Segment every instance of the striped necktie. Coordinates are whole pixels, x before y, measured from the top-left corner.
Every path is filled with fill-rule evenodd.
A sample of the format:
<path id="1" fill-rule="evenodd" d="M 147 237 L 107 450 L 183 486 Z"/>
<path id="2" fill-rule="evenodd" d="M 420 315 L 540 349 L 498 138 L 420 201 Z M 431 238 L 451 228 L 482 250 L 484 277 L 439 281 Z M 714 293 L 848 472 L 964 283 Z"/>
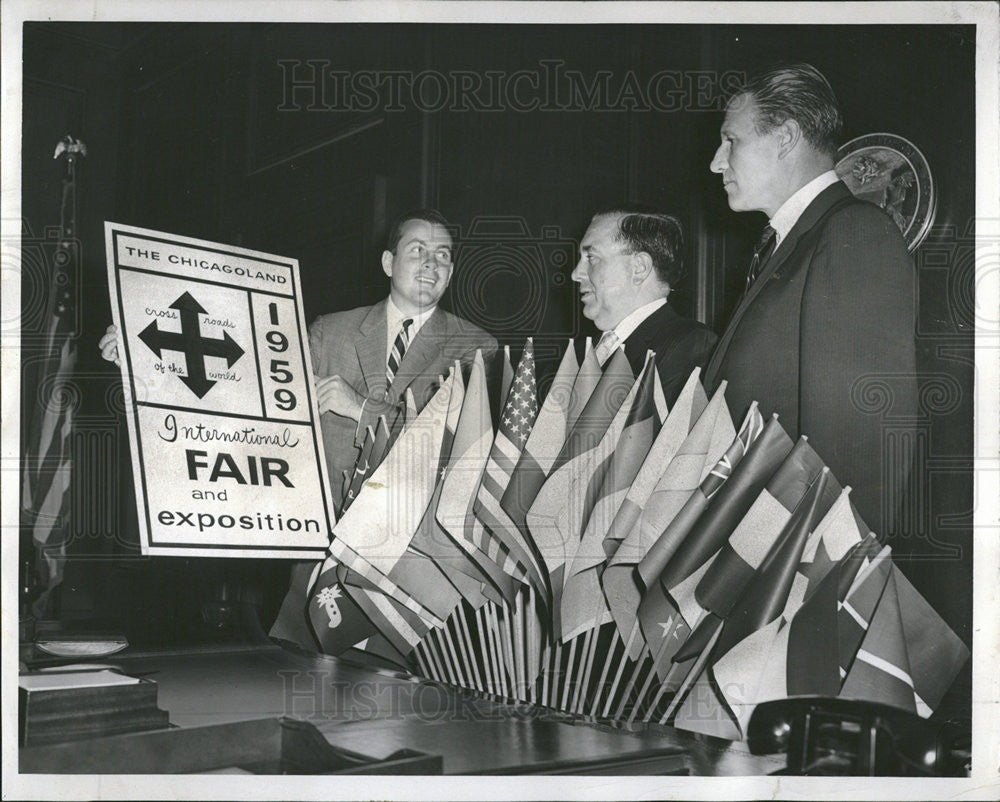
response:
<path id="1" fill-rule="evenodd" d="M 773 245 L 776 239 L 776 231 L 770 225 L 766 225 L 762 231 L 761 235 L 755 247 L 752 259 L 747 274 L 745 293 L 749 291 L 750 288 L 759 275 L 762 265 L 766 262 L 773 250 Z"/>
<path id="2" fill-rule="evenodd" d="M 387 386 L 391 386 L 396 373 L 409 343 L 409 329 L 413 322 L 413 318 L 407 318 L 402 321 L 402 327 L 397 335 L 395 339 L 388 359 L 386 372 Z"/>

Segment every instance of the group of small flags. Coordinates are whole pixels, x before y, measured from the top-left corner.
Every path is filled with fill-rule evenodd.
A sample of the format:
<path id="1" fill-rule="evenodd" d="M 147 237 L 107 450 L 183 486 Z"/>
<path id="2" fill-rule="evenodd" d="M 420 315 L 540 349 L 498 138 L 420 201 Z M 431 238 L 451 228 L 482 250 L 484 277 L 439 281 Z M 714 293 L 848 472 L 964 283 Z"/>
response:
<path id="1" fill-rule="evenodd" d="M 467 369 L 457 362 L 426 407 L 401 423 L 370 432 L 354 476 L 345 481 L 346 496 L 326 560 L 292 588 L 271 634 L 281 637 L 295 628 L 283 618 L 305 607 L 314 646 L 329 654 L 363 653 L 440 682 L 604 721 L 654 721 L 733 740 L 742 739 L 755 705 L 788 695 L 817 694 L 886 702 L 929 716 L 969 656 L 967 648 L 897 569 L 850 502 L 850 488 L 840 484 L 804 437 L 793 443 L 775 415 L 766 421 L 755 403 L 737 429 L 725 403 L 725 383 L 708 399 L 696 369 L 669 410 L 664 400 L 652 351 L 637 378 L 620 349 L 601 367 L 588 340 L 582 363 L 570 342 L 544 401 L 538 397 L 532 339 L 527 341 L 515 371 L 507 354 L 498 428 L 493 427 L 482 355 Z"/>

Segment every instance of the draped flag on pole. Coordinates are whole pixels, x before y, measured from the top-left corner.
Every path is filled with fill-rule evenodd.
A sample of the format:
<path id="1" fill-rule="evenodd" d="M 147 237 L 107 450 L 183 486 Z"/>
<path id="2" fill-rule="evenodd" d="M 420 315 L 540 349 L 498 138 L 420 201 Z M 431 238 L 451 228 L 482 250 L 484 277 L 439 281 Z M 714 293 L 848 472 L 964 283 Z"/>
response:
<path id="1" fill-rule="evenodd" d="M 26 430 L 23 460 L 21 526 L 30 532 L 37 556 L 36 569 L 43 592 L 33 601 L 33 613 L 40 617 L 45 615 L 51 592 L 61 583 L 65 558 L 66 529 L 70 511 L 70 484 L 72 468 L 71 438 L 74 424 L 74 392 L 71 385 L 77 354 L 75 338 L 76 311 L 73 305 L 75 277 L 73 267 L 79 263 L 77 251 L 80 244 L 67 235 L 60 242 L 50 271 L 44 340 L 34 348 L 26 347 L 22 380 L 25 390 L 36 394 L 25 398 L 25 417 L 30 419 Z M 70 159 L 69 176 L 63 186 L 62 226 L 73 225 L 74 208 L 66 208 L 75 204 L 72 163 Z"/>
<path id="2" fill-rule="evenodd" d="M 840 696 L 892 704 L 924 717 L 929 716 L 938 705 L 970 654 L 968 649 L 895 565 L 891 565 L 884 591 L 842 686 Z"/>
<path id="3" fill-rule="evenodd" d="M 647 589 L 639 608 L 640 630 L 654 659 L 658 674 L 664 678 L 670 659 L 701 616 L 701 608 L 693 595 L 712 558 L 726 542 L 755 499 L 793 447 L 791 441 L 774 416 L 760 431 L 760 420 L 753 410 L 736 441 L 713 471 L 709 474 L 638 566 L 638 572 Z M 692 521 L 681 517 L 685 513 L 692 517 L 699 509 L 703 511 Z M 662 544 L 672 539 L 677 543 L 668 549 Z M 658 578 L 652 573 L 663 564 Z"/>
<path id="4" fill-rule="evenodd" d="M 341 565 L 337 569 L 338 587 L 342 589 L 372 624 L 375 631 L 384 637 L 395 651 L 405 657 L 410 654 L 430 630 L 430 626 L 417 615 L 395 601 L 369 582 L 362 576 Z"/>
<path id="5" fill-rule="evenodd" d="M 354 471 L 346 477 L 341 506 L 341 511 L 345 510 L 350 506 L 360 489 L 369 471 L 369 464 L 372 458 L 372 453 L 375 442 L 375 434 L 372 426 L 367 426 L 362 448 L 356 461 Z"/>
<path id="6" fill-rule="evenodd" d="M 827 491 L 832 479 L 828 468 L 824 466 L 783 527 L 780 534 L 728 610 L 720 612 L 714 609 L 706 616 L 675 656 L 675 660 L 697 659 L 694 671 L 703 663 L 706 669 L 696 677 L 696 690 L 684 700 L 675 719 L 675 726 L 721 737 L 740 738 L 736 716 L 727 703 L 717 684 L 713 670 L 714 663 L 740 642 L 778 618 L 785 606 L 807 541 L 832 503 L 828 499 Z M 714 705 L 719 714 L 706 713 L 706 700 L 711 694 L 714 698 L 708 709 Z M 752 681 L 753 677 L 741 678 L 743 686 Z"/>
<path id="7" fill-rule="evenodd" d="M 657 408 L 654 391 L 660 384 L 652 351 L 650 351 L 630 405 L 622 410 L 624 416 L 623 427 L 618 437 L 614 426 L 610 427 L 594 460 L 603 464 L 594 467 L 590 486 L 585 493 L 584 509 L 591 506 L 587 498 L 596 486 L 596 499 L 591 508 L 576 552 L 567 564 L 563 588 L 561 616 L 562 635 L 565 640 L 612 619 L 599 582 L 599 574 L 608 558 L 604 543 L 610 525 L 649 451 L 663 421 L 663 410 Z"/>
<path id="8" fill-rule="evenodd" d="M 485 535 L 481 521 L 474 515 L 474 506 L 493 441 L 493 430 L 482 355 L 478 352 L 472 366 L 452 446 L 451 457 L 443 478 L 435 515 L 440 526 L 475 563 L 491 582 L 483 591 L 497 601 L 496 590 L 505 598 L 512 599 L 516 590 L 515 581 L 484 551 Z"/>
<path id="9" fill-rule="evenodd" d="M 639 658 L 643 645 L 633 632 L 637 619 L 641 590 L 635 571 L 637 565 L 655 540 L 712 467 L 723 455 L 736 436 L 724 399 L 724 382 L 709 405 L 699 380 L 700 371 L 696 369 L 692 373 L 666 419 L 612 522 L 605 539 L 605 546 L 612 554 L 601 578 L 601 584 L 620 635 L 626 645 L 626 657 L 633 661 Z"/>
<path id="10" fill-rule="evenodd" d="M 526 517 L 529 530 L 541 554 L 548 572 L 553 596 L 554 624 L 558 620 L 565 562 L 571 558 L 578 544 L 585 518 L 588 513 L 586 491 L 601 463 L 597 458 L 599 449 L 612 423 L 623 409 L 638 388 L 624 352 L 619 349 L 612 357 L 598 384 L 569 434 L 550 475 L 540 490 Z M 620 430 L 624 425 L 624 415 L 617 425 Z"/>
<path id="11" fill-rule="evenodd" d="M 572 341 L 570 341 L 544 402 L 541 407 L 502 497 L 500 506 L 524 537 L 530 537 L 526 521 L 526 514 L 560 452 L 566 438 L 569 409 L 578 367 Z M 539 601 L 548 604 L 547 589 L 539 595 Z"/>
<path id="12" fill-rule="evenodd" d="M 422 413 L 403 430 L 382 463 L 364 484 L 355 501 L 339 520 L 333 530 L 329 556 L 321 566 L 310 596 L 309 613 L 317 637 L 326 648 L 341 650 L 355 644 L 346 642 L 349 638 L 327 631 L 332 628 L 329 622 L 316 626 L 318 608 L 325 608 L 340 584 L 336 570 L 341 563 L 398 600 L 412 611 L 433 621 L 438 618 L 388 577 L 408 547 L 433 493 L 437 473 L 429 466 L 436 466 L 440 457 L 452 389 L 456 382 L 454 372 L 426 405 Z"/>
<path id="13" fill-rule="evenodd" d="M 545 585 L 539 558 L 532 543 L 501 506 L 501 500 L 533 427 L 538 413 L 538 404 L 532 339 L 528 338 L 510 387 L 490 453 L 483 473 L 473 512 L 485 527 L 486 551 L 493 561 L 501 565 L 506 573 L 517 578 L 525 577 L 534 584 L 538 591 L 544 593 Z"/>
<path id="14" fill-rule="evenodd" d="M 566 431 L 568 436 L 575 426 L 579 418 L 604 375 L 600 364 L 593 349 L 591 339 L 587 337 L 585 343 L 584 356 L 576 375 L 570 396 L 566 419 Z M 555 463 L 554 468 L 559 466 Z"/>
<path id="15" fill-rule="evenodd" d="M 510 356 L 510 346 L 505 344 L 504 351 L 499 399 L 501 411 L 505 405 L 514 379 L 514 371 Z"/>
<path id="16" fill-rule="evenodd" d="M 842 490 L 831 477 L 824 478 L 819 487 L 820 496 L 815 502 L 815 508 L 803 512 L 801 503 L 824 469 L 822 461 L 804 438 L 800 438 L 705 570 L 692 575 L 687 582 L 675 587 L 672 594 L 687 622 L 704 617 L 698 628 L 701 634 L 693 633 L 690 648 L 695 653 L 699 652 L 722 619 L 726 618 L 750 581 L 756 578 L 773 546 L 784 536 L 793 537 L 789 532 L 794 530 L 795 542 L 804 549 L 806 539 L 811 530 L 802 528 L 808 525 L 816 526 Z M 789 584 L 781 601 L 783 608 L 798 561 L 796 557 L 787 579 Z"/>
<path id="17" fill-rule="evenodd" d="M 454 442 L 465 397 L 464 385 L 461 379 L 461 365 L 457 360 L 454 367 L 456 378 L 450 401 L 438 470 L 439 480 L 422 519 L 401 562 L 418 553 L 431 559 L 458 593 L 476 609 L 486 602 L 481 590 L 483 584 L 489 582 L 488 578 L 471 558 L 442 528 L 437 519 L 437 511 L 444 484 L 443 479 L 455 454 Z M 434 579 L 423 579 L 424 586 Z"/>
<path id="18" fill-rule="evenodd" d="M 731 710 L 740 734 L 744 733 L 753 709 L 762 702 L 803 694 L 838 696 L 841 681 L 838 672 L 837 610 L 846 597 L 852 581 L 878 543 L 870 536 L 862 542 L 845 491 L 826 515 L 812 538 L 823 537 L 836 559 L 827 565 L 823 576 L 817 578 L 805 600 L 795 600 L 792 592 L 781 616 L 745 638 L 713 664 L 712 677 L 721 699 Z M 715 710 L 717 721 L 726 721 L 729 715 L 703 687 L 692 692 L 702 703 L 700 714 Z"/>

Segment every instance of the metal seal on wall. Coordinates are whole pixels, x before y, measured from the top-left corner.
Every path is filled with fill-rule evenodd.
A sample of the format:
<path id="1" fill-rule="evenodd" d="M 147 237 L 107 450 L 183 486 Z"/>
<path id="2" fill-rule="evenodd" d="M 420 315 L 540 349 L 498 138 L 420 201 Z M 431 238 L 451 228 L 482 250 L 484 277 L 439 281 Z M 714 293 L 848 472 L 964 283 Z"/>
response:
<path id="1" fill-rule="evenodd" d="M 873 203 L 887 212 L 897 224 L 911 253 L 921 244 L 926 237 L 935 218 L 937 194 L 929 164 L 921 151 L 905 138 L 890 133 L 874 133 L 860 136 L 839 147 L 836 173 L 856 197 Z"/>

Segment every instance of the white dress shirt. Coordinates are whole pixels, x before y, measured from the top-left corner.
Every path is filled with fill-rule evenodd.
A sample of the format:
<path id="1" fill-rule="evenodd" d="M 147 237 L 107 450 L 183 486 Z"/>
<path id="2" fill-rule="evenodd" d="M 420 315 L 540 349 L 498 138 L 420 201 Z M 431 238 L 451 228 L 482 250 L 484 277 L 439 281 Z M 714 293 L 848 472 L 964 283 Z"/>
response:
<path id="1" fill-rule="evenodd" d="M 770 224 L 776 233 L 776 250 L 809 205 L 822 191 L 839 180 L 835 171 L 830 170 L 818 176 L 798 190 L 782 204 L 771 219 Z"/>
<path id="2" fill-rule="evenodd" d="M 437 306 L 431 307 L 415 315 L 407 315 L 400 311 L 390 296 L 388 299 L 386 311 L 387 315 L 387 335 L 385 361 L 388 362 L 395 339 L 403 327 L 403 321 L 410 317 L 413 321 L 409 329 L 408 342 L 412 342 L 419 330 L 434 312 Z"/>

